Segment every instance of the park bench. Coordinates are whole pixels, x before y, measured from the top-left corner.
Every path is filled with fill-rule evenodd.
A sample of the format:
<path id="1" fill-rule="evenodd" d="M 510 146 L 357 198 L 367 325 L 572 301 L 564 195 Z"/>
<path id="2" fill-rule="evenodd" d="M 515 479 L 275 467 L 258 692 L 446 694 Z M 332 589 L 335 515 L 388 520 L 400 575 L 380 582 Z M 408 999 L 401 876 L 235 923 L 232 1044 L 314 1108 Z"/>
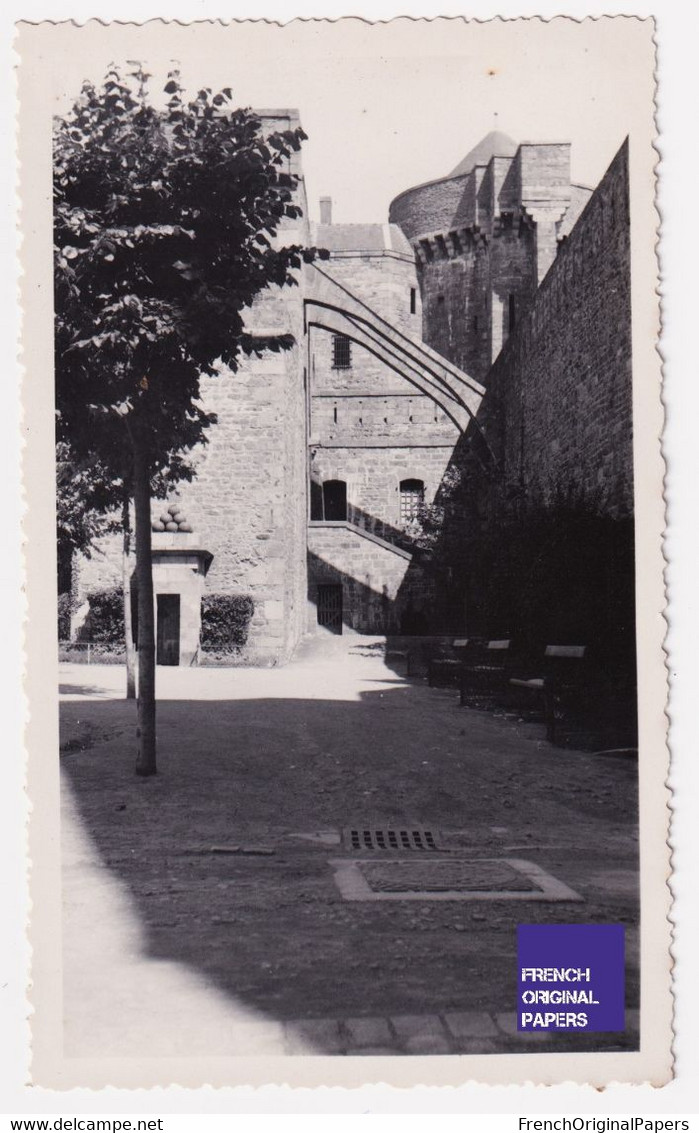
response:
<path id="1" fill-rule="evenodd" d="M 400 661 L 405 663 L 405 675 L 410 676 L 410 650 L 406 648 L 387 647 L 385 653 L 385 659 L 387 664 L 391 661 Z"/>
<path id="2" fill-rule="evenodd" d="M 577 657 L 572 654 L 555 657 L 545 684 L 546 739 L 555 744 L 564 745 L 569 743 L 591 749 L 634 748 L 637 743 L 637 694 L 635 668 L 599 655 L 594 662 L 588 651 L 579 646 L 581 652 Z"/>
<path id="3" fill-rule="evenodd" d="M 405 676 L 410 676 L 419 673 L 422 664 L 427 665 L 425 654 L 429 657 L 436 646 L 434 640 L 420 635 L 400 635 L 391 640 L 387 640 L 384 654 L 386 662 L 390 667 L 391 662 L 399 662 L 405 664 Z"/>
<path id="4" fill-rule="evenodd" d="M 462 667 L 469 655 L 473 653 L 474 647 L 469 638 L 461 637 L 453 639 L 449 645 L 443 645 L 439 647 L 439 651 L 429 659 L 427 671 L 429 687 L 443 687 L 458 686 Z"/>
<path id="5" fill-rule="evenodd" d="M 481 646 L 476 657 L 462 662 L 460 669 L 460 703 L 462 707 L 468 705 L 470 698 L 491 700 L 501 694 L 505 688 L 511 659 L 511 649 L 512 643 L 510 639 L 493 639 Z"/>
<path id="6" fill-rule="evenodd" d="M 573 709 L 582 707 L 590 681 L 590 668 L 586 661 L 587 647 L 583 645 L 550 644 L 545 647 L 543 660 L 536 675 L 513 675 L 509 677 L 508 687 L 531 700 L 540 707 L 546 721 L 547 738 L 553 742 L 557 727 Z"/>

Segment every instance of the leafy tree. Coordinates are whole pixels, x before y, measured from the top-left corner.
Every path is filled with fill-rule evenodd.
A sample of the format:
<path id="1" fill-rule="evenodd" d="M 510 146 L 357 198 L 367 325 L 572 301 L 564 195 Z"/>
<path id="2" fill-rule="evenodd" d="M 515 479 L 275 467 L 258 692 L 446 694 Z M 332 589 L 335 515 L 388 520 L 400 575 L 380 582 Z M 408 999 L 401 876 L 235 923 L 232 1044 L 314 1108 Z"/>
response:
<path id="1" fill-rule="evenodd" d="M 62 441 L 56 448 L 57 510 L 57 539 L 59 550 L 67 554 L 78 551 L 89 557 L 95 541 L 110 530 L 109 512 L 118 504 L 118 486 L 112 483 L 103 469 L 99 475 L 95 475 L 94 465 L 90 462 L 80 462 L 73 459 L 70 446 Z"/>
<path id="2" fill-rule="evenodd" d="M 90 558 L 97 538 L 116 531 L 120 525 L 123 535 L 122 567 L 124 639 L 126 664 L 126 698 L 134 699 L 136 691 L 136 661 L 131 630 L 131 605 L 130 582 L 132 566 L 131 545 L 130 485 L 128 476 L 122 471 L 121 475 L 111 472 L 90 454 L 90 458 L 81 462 L 75 459 L 70 444 L 60 440 L 56 447 L 57 494 L 57 540 L 60 582 L 61 564 L 69 563 L 76 551 Z M 118 508 L 121 513 L 121 524 L 113 515 Z M 65 632 L 65 618 L 61 628 Z"/>
<path id="3" fill-rule="evenodd" d="M 289 159 L 305 137 L 300 128 L 262 136 L 260 120 L 249 110 L 232 108 L 230 88 L 214 95 L 207 87 L 188 101 L 176 70 L 168 75 L 163 109 L 150 102 L 147 74 L 136 64 L 126 76 L 113 66 L 98 89 L 87 81 L 70 113 L 56 121 L 54 144 L 56 367 L 59 439 L 69 441 L 73 452 L 133 485 L 139 637 L 138 775 L 156 772 L 154 611 L 151 557 L 151 496 L 159 482 L 190 478 L 194 472 L 186 456 L 216 419 L 200 403 L 200 376 L 217 374 L 221 364 L 235 372 L 241 356 L 288 348 L 293 339 L 284 335 L 253 339 L 244 328 L 244 311 L 267 286 L 295 284 L 295 271 L 315 254 L 312 249 L 274 246 L 280 222 L 301 215 L 293 196 L 297 178 L 288 171 Z"/>

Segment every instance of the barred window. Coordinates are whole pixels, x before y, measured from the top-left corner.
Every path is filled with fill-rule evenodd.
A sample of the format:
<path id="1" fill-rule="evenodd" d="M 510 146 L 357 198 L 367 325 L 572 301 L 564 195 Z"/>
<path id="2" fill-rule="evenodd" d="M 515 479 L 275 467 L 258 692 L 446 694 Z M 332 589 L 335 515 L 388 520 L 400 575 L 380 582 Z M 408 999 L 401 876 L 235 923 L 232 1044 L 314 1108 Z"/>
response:
<path id="1" fill-rule="evenodd" d="M 402 524 L 408 524 L 419 517 L 420 509 L 424 502 L 425 489 L 423 481 L 416 479 L 407 479 L 400 482 L 400 519 Z"/>
<path id="2" fill-rule="evenodd" d="M 351 340 L 344 335 L 337 334 L 333 336 L 333 358 L 332 365 L 334 369 L 346 369 L 351 367 Z"/>

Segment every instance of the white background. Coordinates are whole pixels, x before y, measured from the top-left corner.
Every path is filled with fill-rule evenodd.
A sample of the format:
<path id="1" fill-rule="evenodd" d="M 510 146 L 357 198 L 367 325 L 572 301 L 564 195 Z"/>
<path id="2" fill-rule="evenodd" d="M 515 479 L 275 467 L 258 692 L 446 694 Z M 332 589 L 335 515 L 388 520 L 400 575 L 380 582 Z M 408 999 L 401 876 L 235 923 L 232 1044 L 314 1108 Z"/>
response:
<path id="1" fill-rule="evenodd" d="M 210 1126 L 188 1114 L 245 1114 L 249 1117 L 211 1120 L 210 1128 L 230 1128 L 259 1114 L 336 1115 L 317 1120 L 338 1122 L 338 1115 L 402 1114 L 401 1127 L 417 1124 L 417 1114 L 461 1115 L 447 1123 L 464 1130 L 517 1129 L 515 1115 L 685 1115 L 699 1112 L 699 882 L 699 757 L 697 735 L 699 685 L 697 604 L 696 600 L 699 461 L 699 371 L 695 333 L 699 326 L 697 207 L 699 203 L 699 98 L 698 69 L 699 19 L 696 6 L 671 0 L 655 6 L 618 0 L 613 6 L 539 0 L 537 4 L 471 2 L 462 7 L 446 1 L 362 2 L 234 3 L 225 6 L 212 0 L 121 0 L 112 6 L 101 0 L 30 0 L 9 2 L 2 13 L 2 138 L 4 150 L 0 181 L 5 201 L 2 217 L 1 321 L 4 356 L 0 446 L 3 462 L 2 530 L 5 538 L 0 561 L 2 596 L 2 700 L 4 753 L 0 811 L 2 909 L 6 917 L 0 955 L 0 1113 L 36 1115 L 184 1115 L 165 1122 L 168 1130 Z M 21 518 L 19 382 L 15 357 L 17 336 L 13 165 L 14 89 L 12 37 L 14 20 L 114 18 L 141 21 L 150 18 L 204 19 L 366 16 L 373 19 L 412 16 L 463 15 L 474 18 L 570 15 L 577 17 L 606 14 L 657 16 L 659 57 L 660 208 L 663 226 L 660 250 L 663 295 L 668 519 L 667 541 L 670 629 L 672 783 L 676 807 L 673 829 L 676 942 L 676 1079 L 664 1089 L 613 1087 L 601 1094 L 579 1087 L 430 1090 L 294 1091 L 273 1087 L 262 1090 L 55 1093 L 26 1087 L 28 1030 L 24 997 L 28 959 L 22 936 L 27 911 L 23 849 L 26 812 L 22 789 L 22 699 L 20 522 Z M 23 428 L 31 428 L 31 406 L 27 406 Z"/>

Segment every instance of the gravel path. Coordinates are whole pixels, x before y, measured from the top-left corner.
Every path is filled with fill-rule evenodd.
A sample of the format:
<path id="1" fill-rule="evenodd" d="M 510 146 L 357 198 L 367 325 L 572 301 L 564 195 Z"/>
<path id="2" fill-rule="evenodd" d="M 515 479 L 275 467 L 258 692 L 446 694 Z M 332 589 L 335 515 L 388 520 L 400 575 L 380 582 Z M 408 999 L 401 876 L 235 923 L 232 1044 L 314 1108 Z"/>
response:
<path id="1" fill-rule="evenodd" d="M 357 1053 L 354 1034 L 385 1035 L 375 1046 L 406 1054 L 421 1033 L 440 1036 L 434 1050 L 517 1050 L 524 1042 L 510 1027 L 516 981 L 515 934 L 518 922 L 623 922 L 627 927 L 629 1009 L 637 1007 L 636 927 L 637 915 L 636 769 L 632 761 L 552 748 L 543 738 L 543 727 L 511 716 L 460 709 L 454 691 L 428 688 L 422 679 L 405 679 L 359 638 L 318 638 L 304 645 L 296 662 L 280 670 L 158 669 L 159 776 L 144 781 L 133 775 L 135 707 L 124 701 L 121 669 L 65 665 L 62 669 L 62 762 L 66 804 L 64 817 L 66 1049 L 77 1055 L 89 1050 L 234 1054 L 248 1042 L 270 1052 Z M 383 825 L 451 830 L 448 853 L 465 858 L 527 859 L 582 896 L 583 903 L 504 900 L 346 902 L 338 890 L 329 861 L 350 853 L 340 840 L 343 828 Z M 552 1037 L 550 1049 L 633 1048 L 636 1034 Z M 447 1019 L 476 1019 L 477 1033 L 455 1034 Z M 406 1038 L 394 1020 L 423 1019 Z"/>

